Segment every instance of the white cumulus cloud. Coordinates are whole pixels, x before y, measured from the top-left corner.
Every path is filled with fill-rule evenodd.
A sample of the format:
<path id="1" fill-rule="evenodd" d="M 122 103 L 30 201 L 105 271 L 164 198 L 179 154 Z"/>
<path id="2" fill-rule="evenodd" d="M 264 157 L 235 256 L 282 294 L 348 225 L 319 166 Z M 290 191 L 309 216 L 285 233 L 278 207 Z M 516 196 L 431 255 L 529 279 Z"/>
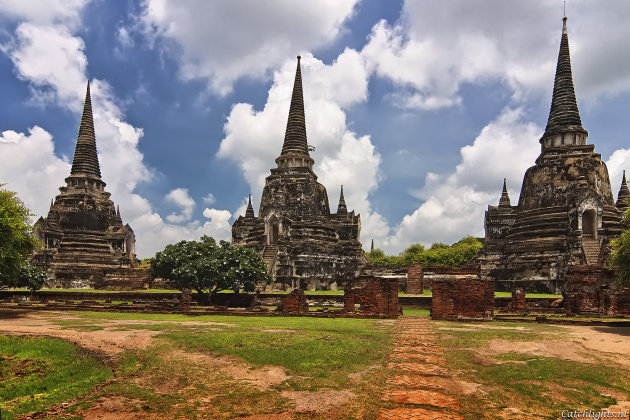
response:
<path id="1" fill-rule="evenodd" d="M 343 28 L 343 24 L 352 14 L 357 0 L 322 0 L 315 2 L 302 2 L 298 4 L 284 0 L 270 0 L 262 2 L 257 0 L 229 1 L 213 0 L 192 0 L 184 2 L 172 2 L 164 0 L 146 0 L 141 20 L 144 33 L 152 42 L 177 57 L 181 67 L 181 74 L 184 79 L 206 79 L 210 88 L 215 92 L 224 95 L 231 91 L 233 82 L 244 76 L 259 78 L 266 77 L 290 56 L 325 45 L 335 39 Z"/>
<path id="2" fill-rule="evenodd" d="M 507 178 L 510 196 L 514 206 L 517 203 L 523 176 L 526 169 L 533 164 L 540 151 L 539 137 L 542 129 L 534 124 L 522 120 L 522 110 L 506 108 L 498 118 L 484 127 L 473 143 L 461 149 L 461 160 L 454 172 L 440 174 L 428 173 L 424 187 L 417 195 L 425 201 L 415 211 L 405 217 L 397 227 L 393 236 L 383 248 L 392 252 L 399 251 L 413 243 L 420 242 L 426 245 L 436 242 L 452 243 L 469 234 L 483 236 L 484 212 L 489 204 L 496 205 L 500 196 L 503 178 Z"/>

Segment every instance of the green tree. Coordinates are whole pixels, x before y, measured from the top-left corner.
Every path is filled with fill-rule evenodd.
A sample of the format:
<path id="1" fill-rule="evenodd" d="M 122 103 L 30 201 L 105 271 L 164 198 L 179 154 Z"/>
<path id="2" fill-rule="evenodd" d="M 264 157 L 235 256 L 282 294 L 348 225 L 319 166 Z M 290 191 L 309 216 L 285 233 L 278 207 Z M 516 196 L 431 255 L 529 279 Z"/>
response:
<path id="1" fill-rule="evenodd" d="M 16 193 L 1 188 L 4 184 L 0 184 L 0 288 L 7 287 L 26 287 L 33 291 L 40 289 L 45 281 L 45 276 L 41 271 L 28 263 L 27 258 L 38 246 L 37 240 L 33 237 L 29 219 L 31 215 L 30 211 L 18 197 Z"/>
<path id="2" fill-rule="evenodd" d="M 182 241 L 176 244 L 167 245 L 163 251 L 157 253 L 151 262 L 151 272 L 153 276 L 163 278 L 174 287 L 180 290 L 193 289 L 205 296 L 207 302 L 216 293 L 221 290 L 246 291 L 253 291 L 257 283 L 269 283 L 271 279 L 267 272 L 266 264 L 254 250 L 246 248 L 233 246 L 228 242 L 222 241 L 218 244 L 213 238 L 204 236 L 198 241 Z"/>
<path id="3" fill-rule="evenodd" d="M 625 229 L 622 233 L 620 237 L 611 241 L 612 251 L 610 259 L 612 266 L 618 274 L 617 278 L 620 285 L 626 287 L 630 287 L 630 208 L 628 208 L 625 213 L 622 220 L 622 224 Z"/>
<path id="4" fill-rule="evenodd" d="M 462 265 L 469 263 L 483 245 L 482 241 L 471 236 L 467 236 L 450 246 L 440 242 L 433 243 L 429 249 L 425 249 L 424 245 L 417 243 L 412 245 L 407 248 L 397 256 L 387 256 L 381 249 L 376 249 L 370 253 L 366 254 L 367 258 L 373 265 L 383 267 L 407 267 L 416 262 L 422 263 L 423 265 L 430 266 Z"/>

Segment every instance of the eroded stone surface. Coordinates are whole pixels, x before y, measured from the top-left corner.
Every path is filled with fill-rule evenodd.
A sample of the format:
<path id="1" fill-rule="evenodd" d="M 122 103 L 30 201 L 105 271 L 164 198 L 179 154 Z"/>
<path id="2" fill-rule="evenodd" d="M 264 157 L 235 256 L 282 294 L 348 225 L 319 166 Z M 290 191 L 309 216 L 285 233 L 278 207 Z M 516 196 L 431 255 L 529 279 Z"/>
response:
<path id="1" fill-rule="evenodd" d="M 343 287 L 342 283 L 355 277 L 366 262 L 360 241 L 360 215 L 347 210 L 342 188 L 337 212 L 331 214 L 326 188 L 317 181 L 317 177 L 313 171 L 313 160 L 310 156 L 306 135 L 303 94 L 299 58 L 283 147 L 280 155 L 276 160 L 277 166 L 265 180 L 258 217 L 254 215 L 250 199 L 245 216 L 240 216 L 232 225 L 232 244 L 254 248 L 263 258 L 278 287 L 302 288 L 311 290 Z"/>
<path id="2" fill-rule="evenodd" d="M 48 216 L 37 221 L 34 226 L 34 234 L 44 247 L 32 256 L 32 263 L 40 267 L 47 275 L 46 287 L 81 288 L 104 288 L 123 289 L 142 288 L 149 278 L 148 271 L 141 269 L 130 270 L 138 265 L 135 254 L 135 237 L 130 225 L 123 225 L 119 209 L 113 203 L 101 177 L 96 145 L 90 95 L 90 88 L 88 83 L 84 107 L 70 175 L 65 179 L 66 185 L 60 188 L 60 193 L 51 204 Z"/>
<path id="3" fill-rule="evenodd" d="M 541 152 L 534 165 L 526 170 L 517 207 L 510 204 L 505 183 L 499 206 L 489 206 L 485 216 L 486 236 L 484 247 L 477 259 L 481 265 L 483 275 L 488 275 L 497 281 L 497 290 L 508 291 L 513 287 L 522 287 L 528 291 L 542 291 L 560 293 L 568 267 L 576 264 L 595 265 L 605 263 L 608 254 L 610 241 L 621 233 L 620 212 L 614 201 L 608 172 L 600 154 L 595 152 L 593 144 L 587 144 L 588 133 L 582 126 L 573 85 L 567 32 L 563 29 L 554 85 L 554 92 L 546 129 L 540 140 Z"/>

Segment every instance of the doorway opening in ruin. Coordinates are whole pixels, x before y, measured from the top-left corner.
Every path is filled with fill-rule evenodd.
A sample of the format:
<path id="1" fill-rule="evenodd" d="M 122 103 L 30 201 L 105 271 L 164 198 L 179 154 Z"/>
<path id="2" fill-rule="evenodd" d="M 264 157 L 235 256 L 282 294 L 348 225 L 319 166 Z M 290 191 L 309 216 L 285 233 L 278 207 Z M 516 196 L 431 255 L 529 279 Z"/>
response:
<path id="1" fill-rule="evenodd" d="M 268 231 L 268 235 L 269 245 L 273 245 L 277 244 L 280 228 L 279 230 L 279 223 L 278 219 L 274 216 L 270 216 L 272 217 L 269 220 Z"/>
<path id="2" fill-rule="evenodd" d="M 584 211 L 582 215 L 582 233 L 584 237 L 596 238 L 597 234 L 597 215 L 595 209 L 590 209 Z"/>

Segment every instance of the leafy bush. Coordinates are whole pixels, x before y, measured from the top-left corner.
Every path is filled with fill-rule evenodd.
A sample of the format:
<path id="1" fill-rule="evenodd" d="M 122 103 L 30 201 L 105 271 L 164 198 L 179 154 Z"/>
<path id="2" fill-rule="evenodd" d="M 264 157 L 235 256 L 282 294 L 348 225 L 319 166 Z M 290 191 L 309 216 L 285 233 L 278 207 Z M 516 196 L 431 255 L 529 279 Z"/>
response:
<path id="1" fill-rule="evenodd" d="M 480 240 L 471 236 L 467 236 L 450 246 L 440 242 L 434 243 L 428 250 L 420 243 L 411 245 L 397 256 L 387 256 L 381 249 L 376 249 L 366 255 L 368 259 L 374 266 L 389 267 L 407 267 L 416 262 L 422 263 L 423 265 L 430 266 L 460 265 L 467 264 L 483 246 L 483 242 Z"/>

